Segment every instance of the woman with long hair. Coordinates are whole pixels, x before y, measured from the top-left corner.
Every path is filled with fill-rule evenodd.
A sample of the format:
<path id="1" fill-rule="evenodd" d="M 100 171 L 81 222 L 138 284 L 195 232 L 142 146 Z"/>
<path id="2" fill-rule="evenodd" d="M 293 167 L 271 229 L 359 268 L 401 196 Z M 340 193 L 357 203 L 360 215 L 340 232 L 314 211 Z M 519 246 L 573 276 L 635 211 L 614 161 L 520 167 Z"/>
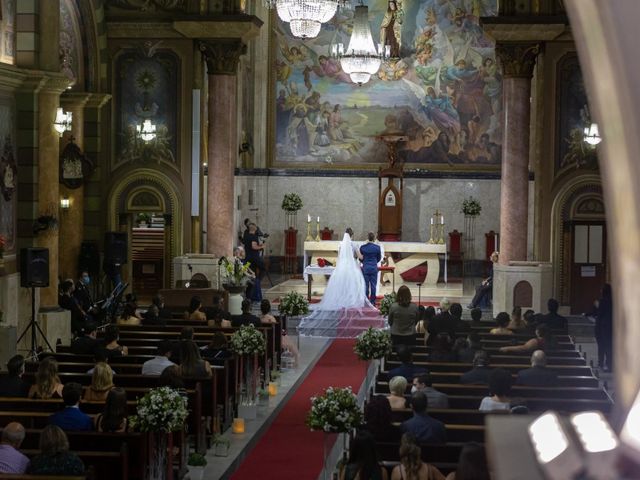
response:
<path id="1" fill-rule="evenodd" d="M 341 470 L 340 475 L 340 480 L 387 480 L 388 476 L 385 468 L 380 465 L 377 458 L 375 440 L 371 433 L 365 430 L 358 432 L 352 441 L 350 447 L 348 461 Z"/>
<path id="2" fill-rule="evenodd" d="M 365 424 L 364 428 L 371 433 L 376 441 L 381 441 L 394 442 L 399 441 L 401 434 L 400 428 L 392 423 L 392 411 L 390 403 L 384 395 L 372 395 L 364 407 L 364 418 Z"/>
<path id="3" fill-rule="evenodd" d="M 28 474 L 41 475 L 55 475 L 67 477 L 68 476 L 82 475 L 86 472 L 83 462 L 75 453 L 69 452 L 69 444 L 67 436 L 63 430 L 57 426 L 53 425 L 49 425 L 42 430 L 39 444 L 40 454 L 33 458 L 27 472 Z"/>
<path id="4" fill-rule="evenodd" d="M 455 472 L 451 472 L 446 478 L 446 480 L 490 480 L 485 450 L 484 446 L 474 442 L 464 445 L 461 451 L 458 462 L 457 467 Z"/>
<path id="5" fill-rule="evenodd" d="M 181 375 L 184 377 L 209 377 L 213 374 L 209 362 L 201 358 L 200 351 L 197 345 L 192 340 L 182 341 L 181 350 L 181 361 L 180 365 Z"/>
<path id="6" fill-rule="evenodd" d="M 536 328 L 535 333 L 536 337 L 520 345 L 500 347 L 500 352 L 507 353 L 525 353 L 532 352 L 536 350 L 540 350 L 547 351 L 557 349 L 557 340 L 549 328 L 546 324 L 539 324 Z"/>
<path id="7" fill-rule="evenodd" d="M 190 303 L 187 311 L 185 314 L 185 318 L 186 320 L 207 322 L 206 314 L 202 310 L 202 299 L 198 296 L 193 296 L 190 301 Z"/>
<path id="8" fill-rule="evenodd" d="M 84 401 L 93 401 L 100 402 L 105 401 L 110 390 L 114 387 L 112 370 L 108 364 L 104 362 L 98 362 L 94 368 L 91 385 L 85 390 L 84 397 Z"/>
<path id="9" fill-rule="evenodd" d="M 141 318 L 137 316 L 136 309 L 137 311 L 137 306 L 133 303 L 126 303 L 123 309 L 122 315 L 118 318 L 116 323 L 119 325 L 128 325 L 137 326 L 141 325 Z"/>
<path id="10" fill-rule="evenodd" d="M 31 387 L 28 393 L 29 398 L 49 399 L 50 398 L 62 398 L 62 392 L 63 386 L 58 375 L 58 362 L 52 357 L 46 357 L 41 362 L 35 377 L 35 383 Z"/>
<path id="11" fill-rule="evenodd" d="M 389 307 L 388 321 L 390 328 L 391 337 L 394 347 L 400 344 L 411 346 L 415 345 L 416 326 L 419 320 L 419 308 L 412 300 L 411 292 L 407 286 L 403 285 L 399 287 L 396 297 L 396 301 Z"/>
<path id="12" fill-rule="evenodd" d="M 128 354 L 128 347 L 119 345 L 119 330 L 117 326 L 113 325 L 108 325 L 105 330 L 104 345 L 104 349 L 109 359 L 110 358 L 124 356 Z"/>
<path id="13" fill-rule="evenodd" d="M 523 330 L 527 328 L 527 324 L 526 320 L 522 316 L 522 311 L 521 307 L 517 306 L 513 308 L 509 324 L 508 324 L 507 328 L 511 330 L 518 331 Z"/>
<path id="14" fill-rule="evenodd" d="M 95 427 L 98 432 L 120 433 L 128 431 L 127 406 L 127 397 L 124 388 L 114 387 L 108 393 L 106 400 L 104 409 L 102 413 L 97 415 L 95 419 Z"/>
<path id="15" fill-rule="evenodd" d="M 412 434 L 406 433 L 402 437 L 399 451 L 400 461 L 400 465 L 396 466 L 392 471 L 391 480 L 445 480 L 444 476 L 437 468 L 432 465 L 425 463 L 421 460 L 421 450 Z"/>

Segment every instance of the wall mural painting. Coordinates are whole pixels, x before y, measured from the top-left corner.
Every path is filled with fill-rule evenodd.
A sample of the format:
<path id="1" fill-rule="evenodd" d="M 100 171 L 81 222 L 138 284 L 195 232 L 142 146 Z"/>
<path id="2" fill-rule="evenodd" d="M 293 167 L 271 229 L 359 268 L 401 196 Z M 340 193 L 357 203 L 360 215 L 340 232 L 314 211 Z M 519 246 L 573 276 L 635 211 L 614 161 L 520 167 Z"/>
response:
<path id="1" fill-rule="evenodd" d="M 590 126 L 592 120 L 589 111 L 587 95 L 583 78 L 578 59 L 575 54 L 569 54 L 559 61 L 557 67 L 558 86 L 556 103 L 558 109 L 556 119 L 558 136 L 556 142 L 556 172 L 580 168 L 587 169 L 598 169 L 597 149 L 584 141 L 584 129 Z"/>
<path id="2" fill-rule="evenodd" d="M 16 5 L 16 0 L 0 0 L 0 62 L 11 64 L 15 64 L 15 27 Z"/>
<path id="3" fill-rule="evenodd" d="M 388 44 L 397 58 L 384 62 L 376 77 L 359 88 L 342 70 L 339 62 L 328 55 L 331 45 L 343 43 L 347 49 L 353 21 L 353 11 L 341 11 L 324 27 L 317 38 L 304 41 L 292 37 L 287 23 L 279 22 L 275 29 L 276 121 L 276 163 L 288 165 L 305 164 L 347 166 L 386 163 L 387 150 L 375 137 L 386 133 L 402 134 L 409 138 L 399 146 L 399 160 L 416 165 L 432 164 L 436 168 L 459 165 L 469 168 L 498 167 L 500 163 L 501 120 L 501 73 L 496 64 L 494 44 L 479 26 L 479 17 L 496 15 L 496 0 L 369 0 L 369 18 L 374 42 Z"/>
<path id="4" fill-rule="evenodd" d="M 17 197 L 16 190 L 18 183 L 15 144 L 13 141 L 14 136 L 13 129 L 15 124 L 14 119 L 14 111 L 13 107 L 4 101 L 0 101 L 0 235 L 5 236 L 5 253 L 9 254 L 15 252 L 16 244 L 16 217 Z"/>
<path id="5" fill-rule="evenodd" d="M 117 96 L 116 109 L 117 126 L 116 164 L 123 162 L 146 163 L 150 162 L 175 164 L 177 160 L 177 120 L 179 89 L 178 74 L 180 68 L 177 56 L 171 51 L 158 49 L 158 44 L 145 43 L 142 49 L 127 50 L 118 57 L 115 64 L 117 74 L 116 87 Z M 145 141 L 137 135 L 137 130 L 148 119 L 156 128 L 156 137 L 149 141 Z"/>

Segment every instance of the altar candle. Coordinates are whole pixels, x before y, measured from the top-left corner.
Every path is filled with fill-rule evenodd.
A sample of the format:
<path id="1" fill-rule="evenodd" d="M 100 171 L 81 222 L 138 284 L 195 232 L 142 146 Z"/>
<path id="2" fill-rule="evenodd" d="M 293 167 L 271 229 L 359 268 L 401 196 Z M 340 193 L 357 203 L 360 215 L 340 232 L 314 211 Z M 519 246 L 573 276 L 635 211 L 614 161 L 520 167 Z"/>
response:
<path id="1" fill-rule="evenodd" d="M 245 431 L 245 420 L 242 418 L 234 418 L 233 421 L 232 428 L 232 432 L 236 434 L 244 433 Z"/>
<path id="2" fill-rule="evenodd" d="M 268 392 L 270 396 L 276 396 L 278 391 L 277 384 L 274 382 L 269 382 L 268 387 Z"/>
<path id="3" fill-rule="evenodd" d="M 320 217 L 318 215 L 317 220 L 318 225 L 320 221 Z"/>
<path id="4" fill-rule="evenodd" d="M 310 214 L 308 214 L 308 218 L 307 222 L 310 223 L 311 223 L 311 219 Z"/>
<path id="5" fill-rule="evenodd" d="M 441 224 L 444 225 L 444 217 L 442 214 L 441 219 Z"/>
<path id="6" fill-rule="evenodd" d="M 434 224 L 434 220 L 432 217 L 430 222 L 432 226 Z"/>

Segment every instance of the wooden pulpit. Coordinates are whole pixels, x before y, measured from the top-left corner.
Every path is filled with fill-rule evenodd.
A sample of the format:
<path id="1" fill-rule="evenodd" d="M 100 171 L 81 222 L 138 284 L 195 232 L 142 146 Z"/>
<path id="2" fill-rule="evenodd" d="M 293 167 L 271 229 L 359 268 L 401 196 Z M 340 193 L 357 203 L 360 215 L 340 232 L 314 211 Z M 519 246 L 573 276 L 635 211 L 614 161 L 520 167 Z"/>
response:
<path id="1" fill-rule="evenodd" d="M 387 168 L 379 170 L 379 198 L 378 221 L 378 235 L 380 240 L 387 241 L 397 241 L 401 240 L 402 226 L 403 184 L 403 172 L 402 167 L 392 166 Z"/>

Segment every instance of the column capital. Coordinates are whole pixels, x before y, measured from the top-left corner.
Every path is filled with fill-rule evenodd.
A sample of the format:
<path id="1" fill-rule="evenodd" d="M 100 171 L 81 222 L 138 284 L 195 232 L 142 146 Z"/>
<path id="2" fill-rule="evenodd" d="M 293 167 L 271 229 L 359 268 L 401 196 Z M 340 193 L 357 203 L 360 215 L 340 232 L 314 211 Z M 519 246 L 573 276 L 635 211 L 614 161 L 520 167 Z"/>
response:
<path id="1" fill-rule="evenodd" d="M 501 42 L 496 44 L 495 50 L 496 54 L 500 61 L 504 77 L 511 77 L 530 78 L 532 77 L 537 55 L 539 54 L 541 49 L 539 43 Z"/>
<path id="2" fill-rule="evenodd" d="M 77 107 L 83 108 L 89 98 L 91 94 L 86 92 L 72 92 L 68 91 L 62 93 L 60 99 L 60 103 L 62 107 L 70 108 Z"/>
<path id="3" fill-rule="evenodd" d="M 104 106 L 112 97 L 112 95 L 107 93 L 91 93 L 87 101 L 86 106 L 88 108 L 100 108 Z"/>
<path id="4" fill-rule="evenodd" d="M 236 75 L 238 67 L 240 56 L 246 54 L 247 46 L 239 39 L 230 38 L 228 39 L 220 39 L 204 41 L 199 41 L 199 46 L 207 65 L 207 73 L 210 75 Z"/>

